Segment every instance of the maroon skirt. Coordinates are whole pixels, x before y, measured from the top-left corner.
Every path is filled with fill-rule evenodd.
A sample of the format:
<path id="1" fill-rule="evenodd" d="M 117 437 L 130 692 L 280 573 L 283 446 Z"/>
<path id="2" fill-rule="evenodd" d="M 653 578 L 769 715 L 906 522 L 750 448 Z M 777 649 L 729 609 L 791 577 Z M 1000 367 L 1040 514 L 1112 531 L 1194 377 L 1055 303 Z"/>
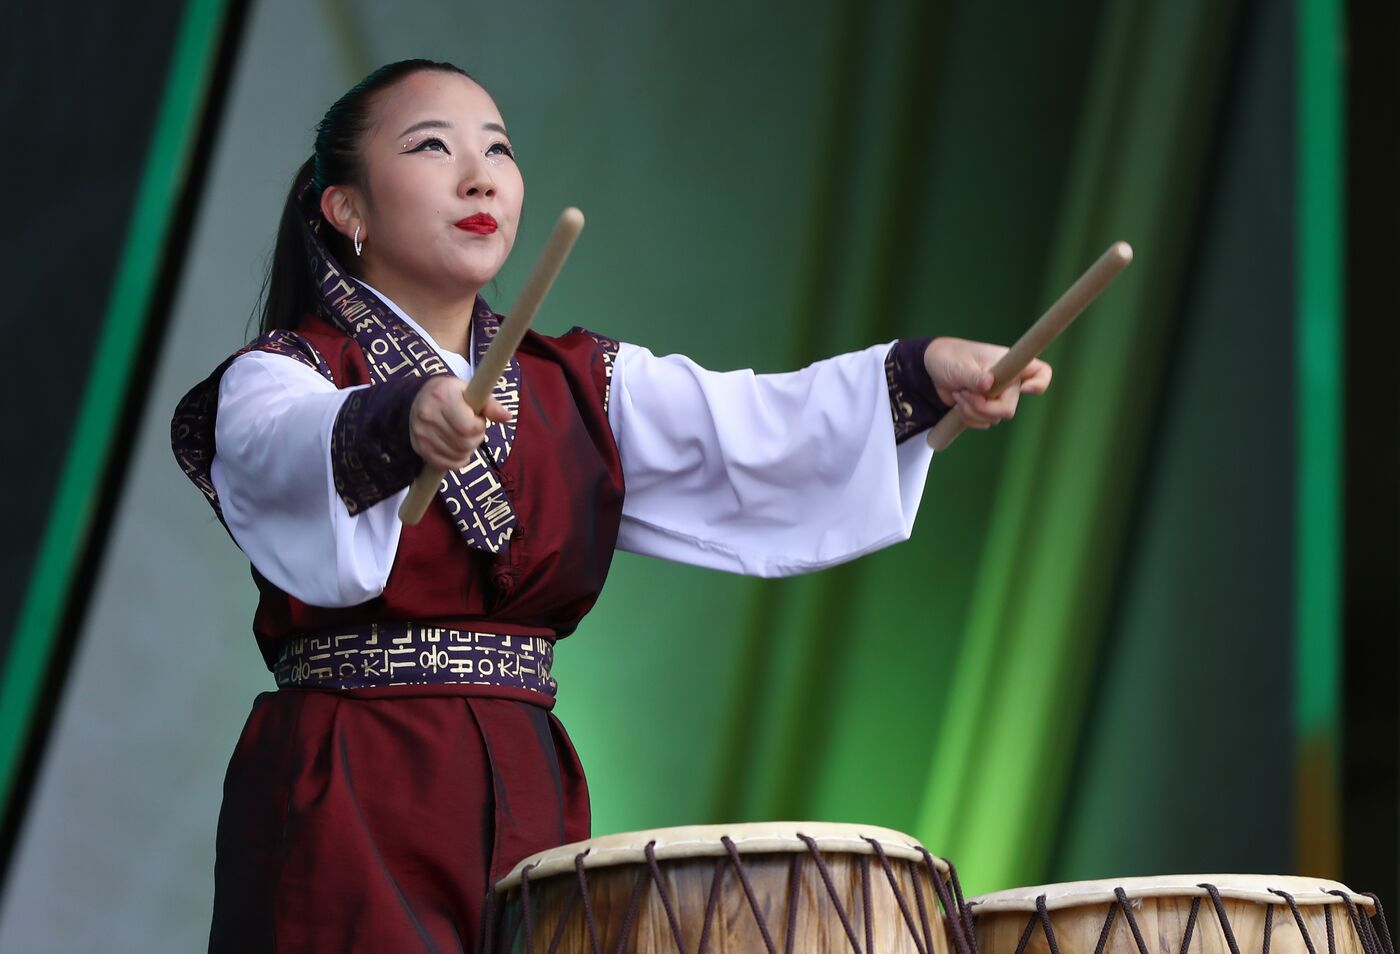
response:
<path id="1" fill-rule="evenodd" d="M 211 952 L 300 954 L 314 952 L 461 952 L 475 949 L 487 888 L 529 854 L 589 837 L 588 794 L 580 763 L 559 721 L 542 707 L 512 700 L 458 695 L 421 695 L 369 698 L 339 692 L 286 690 L 259 695 L 229 766 L 218 828 Z"/>

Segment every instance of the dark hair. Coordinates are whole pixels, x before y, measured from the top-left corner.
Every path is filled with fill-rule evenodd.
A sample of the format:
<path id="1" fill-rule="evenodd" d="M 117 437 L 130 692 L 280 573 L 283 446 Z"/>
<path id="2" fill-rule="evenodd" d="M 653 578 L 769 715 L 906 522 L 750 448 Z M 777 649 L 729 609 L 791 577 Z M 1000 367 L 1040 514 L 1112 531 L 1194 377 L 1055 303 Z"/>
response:
<path id="1" fill-rule="evenodd" d="M 316 200 L 328 185 L 351 184 L 364 188 L 366 184 L 361 144 L 371 125 L 371 112 L 374 97 L 403 79 L 418 72 L 431 71 L 455 73 L 475 81 L 466 71 L 450 63 L 412 58 L 379 67 L 339 98 L 327 111 L 317 127 L 314 152 L 297 170 L 284 204 L 274 249 L 262 288 L 260 330 L 262 334 L 280 328 L 295 328 L 304 316 L 317 310 L 317 296 L 303 237 L 305 225 L 300 198 L 309 182 Z M 350 243 L 328 223 L 320 229 L 320 235 L 333 256 L 342 263 L 351 261 Z"/>

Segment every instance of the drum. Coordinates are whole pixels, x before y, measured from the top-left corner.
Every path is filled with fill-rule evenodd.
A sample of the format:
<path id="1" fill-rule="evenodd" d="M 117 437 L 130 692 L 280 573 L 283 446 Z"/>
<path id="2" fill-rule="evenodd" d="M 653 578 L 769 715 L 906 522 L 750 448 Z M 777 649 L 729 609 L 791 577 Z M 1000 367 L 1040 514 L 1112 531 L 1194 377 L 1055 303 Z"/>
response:
<path id="1" fill-rule="evenodd" d="M 662 829 L 597 838 L 531 856 L 498 883 L 487 920 L 486 951 L 570 954 L 619 951 L 724 954 L 732 952 L 907 952 L 911 954 L 974 954 L 954 869 L 906 835 L 868 826 L 806 823 L 770 823 Z"/>
<path id="2" fill-rule="evenodd" d="M 1394 954 L 1380 904 L 1373 895 L 1358 895 L 1338 883 L 1314 878 L 1248 875 L 1201 875 L 1134 878 L 1019 888 L 969 899 L 980 954 L 1382 954 Z"/>

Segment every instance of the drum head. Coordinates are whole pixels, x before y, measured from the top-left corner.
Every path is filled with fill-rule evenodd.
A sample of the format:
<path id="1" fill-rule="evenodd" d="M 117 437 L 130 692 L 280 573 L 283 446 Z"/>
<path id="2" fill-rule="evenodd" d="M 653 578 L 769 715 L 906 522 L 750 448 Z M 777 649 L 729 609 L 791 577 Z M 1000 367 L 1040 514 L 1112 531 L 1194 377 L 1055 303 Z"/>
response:
<path id="1" fill-rule="evenodd" d="M 727 837 L 740 854 L 806 852 L 810 849 L 801 836 L 812 838 L 822 853 L 875 854 L 870 839 L 875 841 L 888 857 L 923 863 L 922 846 L 911 836 L 878 826 L 803 822 L 767 822 L 746 824 L 675 827 L 609 835 L 570 844 L 530 856 L 515 866 L 496 886 L 497 892 L 505 892 L 519 885 L 522 871 L 529 868 L 531 881 L 575 870 L 575 859 L 583 853 L 583 865 L 587 869 L 646 862 L 646 848 L 650 844 L 657 860 L 723 856 L 729 852 L 721 839 Z M 942 873 L 947 871 L 947 863 L 935 856 L 934 863 Z"/>
<path id="2" fill-rule="evenodd" d="M 1278 892 L 1290 894 L 1298 905 L 1341 904 L 1344 898 L 1328 892 L 1337 891 L 1368 911 L 1374 909 L 1374 902 L 1368 897 L 1357 894 L 1338 882 L 1309 877 L 1240 874 L 1205 874 L 1156 876 L 1066 883 L 1009 889 L 968 899 L 974 914 L 1008 911 L 1036 911 L 1038 898 L 1043 895 L 1048 910 L 1100 904 L 1115 901 L 1115 888 L 1122 888 L 1129 899 L 1178 896 L 1210 896 L 1203 885 L 1214 884 L 1222 898 L 1269 904 L 1287 903 Z"/>

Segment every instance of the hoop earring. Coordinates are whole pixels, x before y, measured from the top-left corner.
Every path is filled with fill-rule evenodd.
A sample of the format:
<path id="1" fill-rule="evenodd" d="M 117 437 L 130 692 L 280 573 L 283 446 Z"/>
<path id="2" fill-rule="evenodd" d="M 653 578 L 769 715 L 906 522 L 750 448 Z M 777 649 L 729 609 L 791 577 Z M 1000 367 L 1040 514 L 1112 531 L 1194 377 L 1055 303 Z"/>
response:
<path id="1" fill-rule="evenodd" d="M 357 225 L 355 230 L 353 239 L 354 249 L 357 257 L 361 257 L 362 248 L 363 246 L 360 237 L 361 226 Z"/>

